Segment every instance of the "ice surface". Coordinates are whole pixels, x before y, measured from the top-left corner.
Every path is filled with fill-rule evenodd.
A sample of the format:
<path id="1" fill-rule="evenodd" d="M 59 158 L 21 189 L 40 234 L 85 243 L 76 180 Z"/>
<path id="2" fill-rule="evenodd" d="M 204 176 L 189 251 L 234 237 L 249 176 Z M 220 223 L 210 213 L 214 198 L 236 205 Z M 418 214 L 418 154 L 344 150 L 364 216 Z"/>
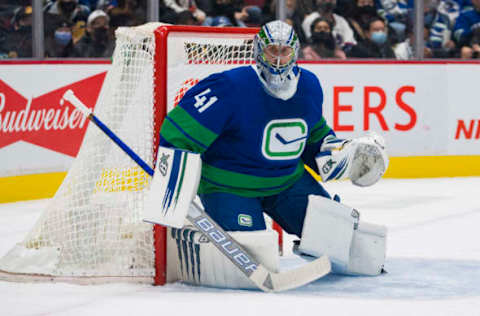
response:
<path id="1" fill-rule="evenodd" d="M 363 220 L 387 225 L 389 232 L 386 268 L 388 273 L 378 277 L 348 277 L 331 275 L 301 288 L 278 294 L 269 294 L 258 291 L 245 291 L 195 287 L 177 283 L 159 287 L 146 285 L 118 284 L 83 286 L 64 284 L 28 284 L 0 282 L 0 315 L 216 315 L 280 315 L 284 316 L 307 315 L 480 315 L 480 177 L 454 178 L 399 180 L 387 179 L 370 188 L 355 187 L 347 182 L 328 183 L 327 189 L 332 193 L 339 193 L 343 202 L 358 209 Z M 0 205 L 0 256 L 7 252 L 16 242 L 21 241 L 37 219 L 48 200 Z M 287 242 L 282 267 L 287 268 L 297 265 L 299 261 L 290 251 L 291 236 L 286 236 Z"/>

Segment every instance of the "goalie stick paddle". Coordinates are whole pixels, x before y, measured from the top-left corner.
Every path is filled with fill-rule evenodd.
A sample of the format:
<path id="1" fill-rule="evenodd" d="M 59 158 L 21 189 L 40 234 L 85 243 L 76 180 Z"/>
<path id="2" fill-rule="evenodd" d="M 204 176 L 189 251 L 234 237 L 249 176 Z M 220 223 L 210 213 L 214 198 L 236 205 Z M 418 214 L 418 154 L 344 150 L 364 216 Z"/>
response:
<path id="1" fill-rule="evenodd" d="M 206 213 L 195 201 L 193 201 L 194 211 L 190 211 L 186 218 L 198 229 L 233 263 L 259 288 L 266 292 L 277 292 L 292 289 L 309 283 L 324 276 L 329 273 L 331 269 L 329 260 L 327 256 L 323 256 L 298 268 L 280 272 L 278 273 L 270 271 L 255 259 L 212 219 Z"/>
<path id="2" fill-rule="evenodd" d="M 193 206 L 187 215 L 187 219 L 209 239 L 217 248 L 224 255 L 247 277 L 260 289 L 266 292 L 278 292 L 296 288 L 309 283 L 322 277 L 329 273 L 331 269 L 330 261 L 327 256 L 323 256 L 301 266 L 297 268 L 279 272 L 273 272 L 269 270 L 255 259 L 211 218 L 206 214 L 202 207 L 198 205 L 195 201 L 191 201 Z M 64 100 L 68 101 L 84 114 L 85 116 L 97 126 L 128 155 L 148 174 L 153 177 L 154 170 L 146 163 L 127 145 L 110 130 L 104 123 L 93 114 L 92 110 L 88 108 L 74 95 L 73 91 L 69 90 L 64 94 L 60 102 L 63 106 Z"/>

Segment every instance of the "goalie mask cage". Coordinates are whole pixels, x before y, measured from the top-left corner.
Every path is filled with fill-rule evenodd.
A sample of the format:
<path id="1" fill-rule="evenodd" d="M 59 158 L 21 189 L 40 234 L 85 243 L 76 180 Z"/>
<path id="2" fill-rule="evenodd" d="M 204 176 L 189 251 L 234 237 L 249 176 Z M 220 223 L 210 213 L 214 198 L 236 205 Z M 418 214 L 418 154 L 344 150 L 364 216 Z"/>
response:
<path id="1" fill-rule="evenodd" d="M 15 281 L 58 281 L 85 284 L 111 282 L 135 282 L 161 284 L 166 283 L 166 229 L 158 225 L 153 226 L 141 221 L 145 194 L 148 190 L 149 178 L 138 166 L 94 125 L 90 123 L 78 155 L 59 189 L 24 240 L 13 247 L 0 261 L 0 278 Z M 253 62 L 252 40 L 258 29 L 169 26 L 158 23 L 149 23 L 138 27 L 122 27 L 116 30 L 116 47 L 114 52 L 112 66 L 108 72 L 94 111 L 99 118 L 146 162 L 153 167 L 159 139 L 160 126 L 168 110 L 172 109 L 187 90 L 201 79 L 212 73 Z"/>

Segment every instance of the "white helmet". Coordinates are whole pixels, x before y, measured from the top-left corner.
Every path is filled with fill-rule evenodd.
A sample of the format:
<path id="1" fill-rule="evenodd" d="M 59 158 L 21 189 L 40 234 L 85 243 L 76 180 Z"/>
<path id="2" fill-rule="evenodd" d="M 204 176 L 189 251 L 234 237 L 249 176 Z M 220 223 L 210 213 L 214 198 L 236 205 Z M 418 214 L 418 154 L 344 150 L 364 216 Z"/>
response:
<path id="1" fill-rule="evenodd" d="M 282 88 L 296 64 L 298 56 L 299 42 L 297 35 L 290 25 L 280 20 L 275 20 L 264 25 L 254 39 L 254 54 L 258 69 L 261 71 L 263 78 L 270 89 L 275 91 Z"/>

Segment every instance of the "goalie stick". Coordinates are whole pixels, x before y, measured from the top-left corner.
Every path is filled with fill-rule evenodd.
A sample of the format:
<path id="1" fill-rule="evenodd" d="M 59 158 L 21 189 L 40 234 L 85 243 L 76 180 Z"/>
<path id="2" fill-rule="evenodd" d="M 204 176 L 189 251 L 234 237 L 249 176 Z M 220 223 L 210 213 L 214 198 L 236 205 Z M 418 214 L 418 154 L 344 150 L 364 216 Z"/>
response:
<path id="1" fill-rule="evenodd" d="M 282 271 L 277 273 L 269 270 L 255 259 L 211 218 L 205 212 L 195 201 L 192 201 L 193 209 L 191 209 L 187 215 L 187 219 L 209 239 L 217 248 L 224 255 L 247 277 L 260 289 L 266 292 L 277 292 L 296 288 L 309 283 L 322 277 L 329 273 L 331 269 L 330 262 L 327 256 L 323 256 L 312 261 L 298 268 Z M 148 174 L 153 177 L 154 170 L 146 163 L 127 145 L 118 137 L 99 119 L 93 114 L 92 110 L 85 106 L 82 101 L 75 96 L 72 90 L 66 90 L 59 104 L 63 105 L 65 100 L 72 104 L 84 115 L 97 126 L 142 168 Z"/>

